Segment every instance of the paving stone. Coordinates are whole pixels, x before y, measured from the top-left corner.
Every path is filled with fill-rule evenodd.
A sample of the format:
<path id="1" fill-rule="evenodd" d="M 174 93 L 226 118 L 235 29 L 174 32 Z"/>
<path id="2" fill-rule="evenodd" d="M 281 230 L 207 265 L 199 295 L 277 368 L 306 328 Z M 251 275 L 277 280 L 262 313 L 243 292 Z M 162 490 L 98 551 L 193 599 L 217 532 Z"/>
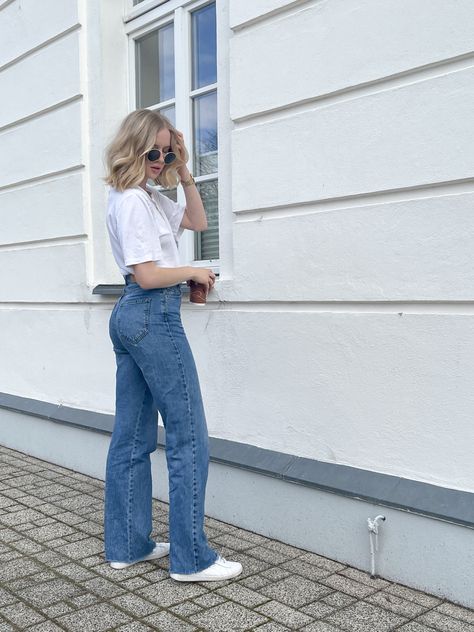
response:
<path id="1" fill-rule="evenodd" d="M 297 629 L 313 621 L 312 617 L 308 616 L 308 615 L 283 604 L 277 601 L 271 601 L 256 607 L 255 611 L 263 614 L 292 629 Z"/>
<path id="2" fill-rule="evenodd" d="M 255 590 L 259 590 L 263 586 L 267 585 L 272 582 L 268 577 L 258 574 L 256 575 L 252 575 L 248 577 L 245 577 L 242 579 L 237 578 L 239 584 L 243 585 L 251 589 Z"/>
<path id="3" fill-rule="evenodd" d="M 279 552 L 289 557 L 294 558 L 298 557 L 306 553 L 306 551 L 277 540 L 269 539 L 265 542 L 260 543 L 266 548 L 275 551 Z"/>
<path id="4" fill-rule="evenodd" d="M 365 597 L 365 601 L 381 607 L 385 609 L 408 618 L 413 618 L 421 614 L 426 611 L 426 607 L 420 605 L 397 596 L 383 591 L 381 591 Z"/>
<path id="5" fill-rule="evenodd" d="M 339 591 L 335 591 L 320 600 L 330 605 L 338 608 L 347 606 L 355 602 L 356 600 L 355 598 Z"/>
<path id="6" fill-rule="evenodd" d="M 341 632 L 341 628 L 336 627 L 326 622 L 321 621 L 317 621 L 300 629 L 306 632 Z M 378 630 L 371 630 L 370 628 L 370 632 L 378 632 Z"/>
<path id="7" fill-rule="evenodd" d="M 236 527 L 232 533 L 237 537 L 243 538 L 255 544 L 264 544 L 270 541 L 269 538 L 259 534 Z"/>
<path id="8" fill-rule="evenodd" d="M 103 555 L 94 555 L 87 557 L 80 560 L 80 563 L 85 566 L 90 567 L 95 567 L 99 565 L 103 564 Z"/>
<path id="9" fill-rule="evenodd" d="M 0 562 L 5 563 L 11 560 L 20 558 L 22 555 L 20 552 L 16 551 L 11 551 L 11 552 L 0 554 Z"/>
<path id="10" fill-rule="evenodd" d="M 235 551 L 240 551 L 254 547 L 253 543 L 241 538 L 237 537 L 231 532 L 229 533 L 222 534 L 212 540 L 212 545 L 217 547 L 226 546 Z"/>
<path id="11" fill-rule="evenodd" d="M 474 609 L 465 608 L 449 602 L 446 602 L 441 604 L 434 609 L 434 612 L 439 612 L 446 615 L 450 616 L 454 618 L 460 619 L 468 623 L 474 624 Z"/>
<path id="12" fill-rule="evenodd" d="M 359 598 L 363 598 L 377 591 L 377 589 L 358 582 L 338 574 L 334 574 L 320 580 L 320 582 L 334 589 Z"/>
<path id="13" fill-rule="evenodd" d="M 201 607 L 209 608 L 210 607 L 215 606 L 226 601 L 226 599 L 220 595 L 214 592 L 208 592 L 204 594 L 193 599 L 193 602 Z"/>
<path id="14" fill-rule="evenodd" d="M 46 618 L 25 604 L 19 602 L 0 608 L 0 614 L 10 622 L 22 629 L 23 629 L 33 624 L 41 622 Z"/>
<path id="15" fill-rule="evenodd" d="M 240 552 L 233 556 L 233 561 L 238 561 L 242 564 L 243 570 L 239 576 L 242 580 L 245 577 L 259 573 L 271 567 L 273 565 L 265 561 L 254 558 L 256 557 L 251 557 L 246 553 Z"/>
<path id="16" fill-rule="evenodd" d="M 0 632 L 16 632 L 14 631 L 18 628 L 15 628 L 10 624 L 5 621 L 1 621 L 0 619 Z"/>
<path id="17" fill-rule="evenodd" d="M 88 534 L 81 532 L 75 532 L 64 536 L 64 540 L 67 542 L 76 542 L 80 540 L 83 540 L 88 537 L 89 534 Z"/>
<path id="18" fill-rule="evenodd" d="M 42 608 L 42 612 L 49 618 L 54 618 L 72 611 L 74 610 L 70 605 L 63 602 L 59 602 L 59 603 L 49 606 Z"/>
<path id="19" fill-rule="evenodd" d="M 284 568 L 278 566 L 272 567 L 261 572 L 261 576 L 265 577 L 272 581 L 277 581 L 289 576 L 292 573 Z"/>
<path id="20" fill-rule="evenodd" d="M 89 535 L 102 535 L 104 530 L 102 525 L 96 523 L 96 522 L 88 520 L 79 525 L 80 530 L 84 532 Z"/>
<path id="21" fill-rule="evenodd" d="M 268 621 L 267 617 L 254 611 L 248 609 L 243 606 L 231 602 L 227 602 L 216 606 L 208 610 L 190 616 L 188 620 L 210 632 L 219 632 L 240 631 L 247 630 L 252 627 Z"/>
<path id="22" fill-rule="evenodd" d="M 335 611 L 334 607 L 322 601 L 316 601 L 300 608 L 301 611 L 316 619 L 323 618 Z"/>
<path id="23" fill-rule="evenodd" d="M 169 578 L 160 582 L 156 585 L 152 585 L 137 590 L 136 593 L 145 598 L 163 607 L 165 607 L 179 603 L 187 599 L 193 598 L 208 592 L 206 588 L 203 587 L 196 582 L 177 582 Z"/>
<path id="24" fill-rule="evenodd" d="M 162 611 L 158 613 L 144 618 L 143 621 L 155 627 L 155 629 L 161 632 L 192 632 L 199 629 L 197 627 L 189 623 L 188 623 L 166 611 Z"/>
<path id="25" fill-rule="evenodd" d="M 83 523 L 87 521 L 85 517 L 69 511 L 64 512 L 61 508 L 61 513 L 57 513 L 54 518 L 68 525 L 74 526 Z"/>
<path id="26" fill-rule="evenodd" d="M 85 608 L 57 618 L 57 623 L 70 632 L 102 632 L 122 623 L 129 623 L 132 618 L 109 604 L 103 603 Z"/>
<path id="27" fill-rule="evenodd" d="M 432 610 L 417 618 L 416 622 L 424 624 L 442 632 L 474 632 L 474 625 L 461 620 L 452 618 L 441 613 Z"/>
<path id="28" fill-rule="evenodd" d="M 403 632 L 434 632 L 434 629 L 431 627 L 427 627 L 421 624 L 412 621 L 397 628 L 397 632 L 400 630 Z"/>
<path id="29" fill-rule="evenodd" d="M 287 556 L 277 551 L 273 551 L 269 549 L 262 545 L 259 545 L 250 549 L 246 550 L 246 554 L 261 560 L 271 563 L 273 565 L 280 564 L 291 559 Z"/>
<path id="30" fill-rule="evenodd" d="M 46 621 L 42 623 L 28 627 L 28 632 L 63 632 L 61 628 L 54 623 L 50 621 Z"/>
<path id="31" fill-rule="evenodd" d="M 254 628 L 255 632 L 285 632 L 291 629 L 284 626 L 274 622 L 269 622 Z"/>
<path id="32" fill-rule="evenodd" d="M 59 552 L 74 559 L 78 559 L 87 557 L 102 551 L 104 546 L 103 541 L 93 537 L 90 537 L 75 543 L 69 543 L 63 546 L 59 547 Z"/>
<path id="33" fill-rule="evenodd" d="M 41 513 L 33 509 L 22 509 L 22 510 L 11 513 L 0 515 L 0 523 L 9 526 L 17 526 L 25 523 L 29 523 L 36 519 L 39 519 L 43 517 Z"/>
<path id="34" fill-rule="evenodd" d="M 300 556 L 299 560 L 324 568 L 333 572 L 336 572 L 346 568 L 346 565 L 322 556 L 312 552 L 307 552 Z"/>
<path id="35" fill-rule="evenodd" d="M 60 554 L 55 551 L 48 550 L 44 550 L 34 554 L 33 557 L 40 562 L 48 566 L 53 568 L 65 563 L 70 559 Z"/>
<path id="36" fill-rule="evenodd" d="M 21 596 L 37 608 L 41 609 L 42 606 L 47 606 L 66 598 L 80 594 L 82 591 L 78 586 L 64 579 L 53 579 L 53 580 L 31 586 L 22 590 Z"/>
<path id="37" fill-rule="evenodd" d="M 15 540 L 22 539 L 22 535 L 11 529 L 7 528 L 2 528 L 4 529 L 0 529 L 0 541 L 3 542 L 14 542 Z"/>
<path id="38" fill-rule="evenodd" d="M 156 632 L 156 628 L 154 626 L 153 628 L 143 623 L 135 621 L 125 625 L 115 628 L 115 632 Z"/>
<path id="39" fill-rule="evenodd" d="M 339 610 L 326 617 L 327 622 L 350 632 L 367 632 L 371 630 L 377 630 L 377 632 L 387 632 L 407 621 L 407 619 L 398 615 L 384 610 L 376 606 L 360 601 L 341 610 Z"/>
<path id="40" fill-rule="evenodd" d="M 164 579 L 169 579 L 169 572 L 168 567 L 166 570 L 161 568 L 155 568 L 155 570 L 141 574 L 143 575 L 141 576 L 151 582 L 156 582 L 160 581 Z"/>
<path id="41" fill-rule="evenodd" d="M 167 609 L 178 615 L 185 618 L 192 614 L 204 610 L 192 601 L 186 601 L 169 608 Z"/>
<path id="42" fill-rule="evenodd" d="M 392 584 L 384 589 L 387 593 L 393 594 L 427 607 L 432 608 L 440 604 L 442 600 L 432 595 L 398 584 Z"/>
<path id="43" fill-rule="evenodd" d="M 133 577 L 129 579 L 124 580 L 121 584 L 126 590 L 132 591 L 145 586 L 149 586 L 149 582 L 145 579 L 140 576 L 138 577 Z"/>
<path id="44" fill-rule="evenodd" d="M 318 581 L 323 578 L 330 576 L 334 572 L 327 569 L 302 561 L 300 557 L 289 560 L 283 563 L 279 568 L 286 570 L 288 574 L 293 573 L 298 573 L 298 574 L 314 581 Z"/>
<path id="45" fill-rule="evenodd" d="M 25 559 L 16 559 L 0 566 L 0 581 L 3 582 L 10 581 L 17 578 L 23 577 L 42 570 L 42 566 L 32 559 L 23 558 Z"/>
<path id="46" fill-rule="evenodd" d="M 22 577 L 12 581 L 8 583 L 9 589 L 13 591 L 21 591 L 26 588 L 36 585 L 49 580 L 56 579 L 54 572 L 48 571 L 41 571 L 41 572 Z"/>
<path id="47" fill-rule="evenodd" d="M 222 596 L 237 602 L 243 605 L 251 608 L 257 605 L 259 605 L 269 600 L 267 596 L 234 582 L 226 586 L 217 589 L 217 593 Z"/>
<path id="48" fill-rule="evenodd" d="M 6 590 L 2 588 L 0 588 L 0 607 L 6 605 L 13 603 L 18 601 L 17 597 Z"/>
<path id="49" fill-rule="evenodd" d="M 83 608 L 91 605 L 101 601 L 100 597 L 98 595 L 92 593 L 88 593 L 70 598 L 69 601 L 74 605 L 76 609 L 79 608 Z"/>
<path id="50" fill-rule="evenodd" d="M 360 570 L 355 568 L 347 567 L 347 568 L 340 570 L 339 574 L 350 578 L 356 581 L 367 584 L 369 586 L 374 587 L 378 589 L 382 589 L 385 587 L 390 585 L 390 582 L 385 580 L 381 578 L 371 578 L 370 573 L 366 572 Z"/>
<path id="51" fill-rule="evenodd" d="M 160 609 L 156 604 L 152 604 L 151 602 L 133 594 L 125 594 L 111 599 L 110 603 L 116 605 L 130 613 L 130 614 L 139 618 L 155 612 Z"/>
<path id="52" fill-rule="evenodd" d="M 52 540 L 48 541 L 48 546 L 49 548 L 53 548 L 55 549 L 68 544 L 68 541 L 64 538 L 57 538 Z"/>
<path id="53" fill-rule="evenodd" d="M 126 591 L 120 586 L 102 577 L 95 577 L 95 578 L 81 582 L 81 586 L 86 590 L 91 591 L 100 596 L 104 598 L 110 598 L 124 593 Z"/>
<path id="54" fill-rule="evenodd" d="M 302 577 L 296 575 L 292 575 L 284 579 L 261 588 L 260 592 L 269 597 L 293 607 L 298 608 L 324 596 L 328 594 L 328 588 Z"/>
<path id="55" fill-rule="evenodd" d="M 29 554 L 38 553 L 44 551 L 44 547 L 40 544 L 32 541 L 28 539 L 23 539 L 15 541 L 14 545 L 16 549 L 20 552 L 24 554 Z"/>
<path id="56" fill-rule="evenodd" d="M 71 579 L 79 581 L 88 580 L 97 576 L 92 572 L 75 563 L 69 563 L 58 567 L 57 566 L 55 570 L 59 573 L 66 576 Z"/>

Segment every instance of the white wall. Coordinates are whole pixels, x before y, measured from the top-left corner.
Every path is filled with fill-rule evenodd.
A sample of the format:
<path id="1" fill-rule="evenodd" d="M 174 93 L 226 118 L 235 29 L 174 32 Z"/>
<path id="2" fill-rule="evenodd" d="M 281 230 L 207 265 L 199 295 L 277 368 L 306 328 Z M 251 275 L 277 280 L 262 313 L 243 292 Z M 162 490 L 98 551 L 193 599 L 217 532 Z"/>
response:
<path id="1" fill-rule="evenodd" d="M 209 306 L 199 311 L 183 304 L 183 319 L 198 363 L 211 436 L 474 492 L 472 457 L 474 397 L 472 392 L 474 327 L 472 259 L 473 143 L 472 119 L 474 10 L 471 0 L 426 0 L 412 1 L 344 0 L 305 2 L 229 0 L 230 22 L 229 111 L 221 110 L 221 129 L 230 128 L 231 161 L 221 167 L 231 179 L 232 212 L 221 218 L 224 232 L 232 235 L 232 273 L 219 283 Z M 94 284 L 122 282 L 110 252 L 106 231 L 102 152 L 115 127 L 128 110 L 127 45 L 119 3 L 63 2 L 60 11 L 40 11 L 34 1 L 11 2 L 0 14 L 0 87 L 13 95 L 2 111 L 0 134 L 5 157 L 0 172 L 1 268 L 6 271 L 0 295 L 0 328 L 4 362 L 0 366 L 2 391 L 102 412 L 114 412 L 114 364 L 107 326 L 113 299 L 90 294 Z M 25 161 L 23 148 L 34 147 L 35 161 Z"/>

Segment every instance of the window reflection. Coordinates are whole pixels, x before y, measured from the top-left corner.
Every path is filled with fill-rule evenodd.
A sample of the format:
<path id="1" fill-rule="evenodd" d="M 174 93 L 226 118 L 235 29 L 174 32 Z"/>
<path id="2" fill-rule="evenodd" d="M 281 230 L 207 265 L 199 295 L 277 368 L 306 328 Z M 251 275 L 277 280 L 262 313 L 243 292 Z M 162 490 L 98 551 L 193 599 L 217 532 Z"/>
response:
<path id="1" fill-rule="evenodd" d="M 203 175 L 217 172 L 218 154 L 217 113 L 217 91 L 213 92 L 194 98 L 193 102 L 194 108 L 194 162 L 195 176 Z"/>
<path id="2" fill-rule="evenodd" d="M 171 23 L 136 40 L 136 95 L 137 107 L 148 107 L 175 97 L 175 71 L 174 48 L 174 25 Z"/>
<path id="3" fill-rule="evenodd" d="M 193 69 L 192 86 L 193 89 L 199 88 L 203 86 L 215 83 L 217 79 L 217 68 L 216 59 L 217 55 L 216 46 L 216 19 L 215 4 L 211 4 L 193 12 L 192 15 L 192 65 Z"/>

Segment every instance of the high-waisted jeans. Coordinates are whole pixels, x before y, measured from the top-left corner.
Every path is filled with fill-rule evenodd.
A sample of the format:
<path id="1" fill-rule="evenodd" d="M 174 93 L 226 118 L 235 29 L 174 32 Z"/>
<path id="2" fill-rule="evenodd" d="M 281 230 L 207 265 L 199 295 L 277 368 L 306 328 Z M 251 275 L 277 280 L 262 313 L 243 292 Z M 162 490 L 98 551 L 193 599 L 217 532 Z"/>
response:
<path id="1" fill-rule="evenodd" d="M 169 571 L 175 573 L 195 573 L 208 567 L 216 561 L 218 553 L 209 546 L 204 530 L 204 509 L 209 457 L 208 433 L 196 366 L 181 320 L 181 285 L 145 290 L 126 276 L 126 285 L 110 316 L 109 331 L 116 359 L 116 398 L 115 421 L 106 463 L 104 514 L 105 557 L 107 561 L 134 562 L 149 554 L 156 544 L 151 538 L 152 526 L 152 484 L 150 454 L 157 449 L 158 410 L 162 416 L 166 437 L 166 455 L 169 483 L 169 520 L 170 548 Z"/>

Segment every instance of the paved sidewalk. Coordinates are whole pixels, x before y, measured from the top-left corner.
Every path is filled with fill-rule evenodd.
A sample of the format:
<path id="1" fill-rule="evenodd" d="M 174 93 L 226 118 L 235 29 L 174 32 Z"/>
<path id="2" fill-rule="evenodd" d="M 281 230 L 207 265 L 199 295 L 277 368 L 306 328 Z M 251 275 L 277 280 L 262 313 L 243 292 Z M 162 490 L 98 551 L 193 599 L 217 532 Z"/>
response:
<path id="1" fill-rule="evenodd" d="M 242 562 L 245 571 L 238 577 L 224 582 L 179 583 L 168 577 L 168 557 L 152 562 L 140 563 L 123 570 L 113 570 L 103 559 L 103 482 L 98 480 L 0 446 L 0 632 L 26 629 L 30 632 L 99 632 L 110 630 L 125 632 L 167 631 L 172 632 L 254 630 L 260 632 L 282 632 L 286 630 L 303 630 L 307 632 L 382 632 L 393 630 L 408 632 L 474 632 L 474 612 L 430 595 L 379 579 L 371 580 L 368 574 L 320 556 L 207 517 L 206 532 L 210 542 L 224 557 Z M 167 504 L 154 500 L 154 538 L 167 540 Z"/>

